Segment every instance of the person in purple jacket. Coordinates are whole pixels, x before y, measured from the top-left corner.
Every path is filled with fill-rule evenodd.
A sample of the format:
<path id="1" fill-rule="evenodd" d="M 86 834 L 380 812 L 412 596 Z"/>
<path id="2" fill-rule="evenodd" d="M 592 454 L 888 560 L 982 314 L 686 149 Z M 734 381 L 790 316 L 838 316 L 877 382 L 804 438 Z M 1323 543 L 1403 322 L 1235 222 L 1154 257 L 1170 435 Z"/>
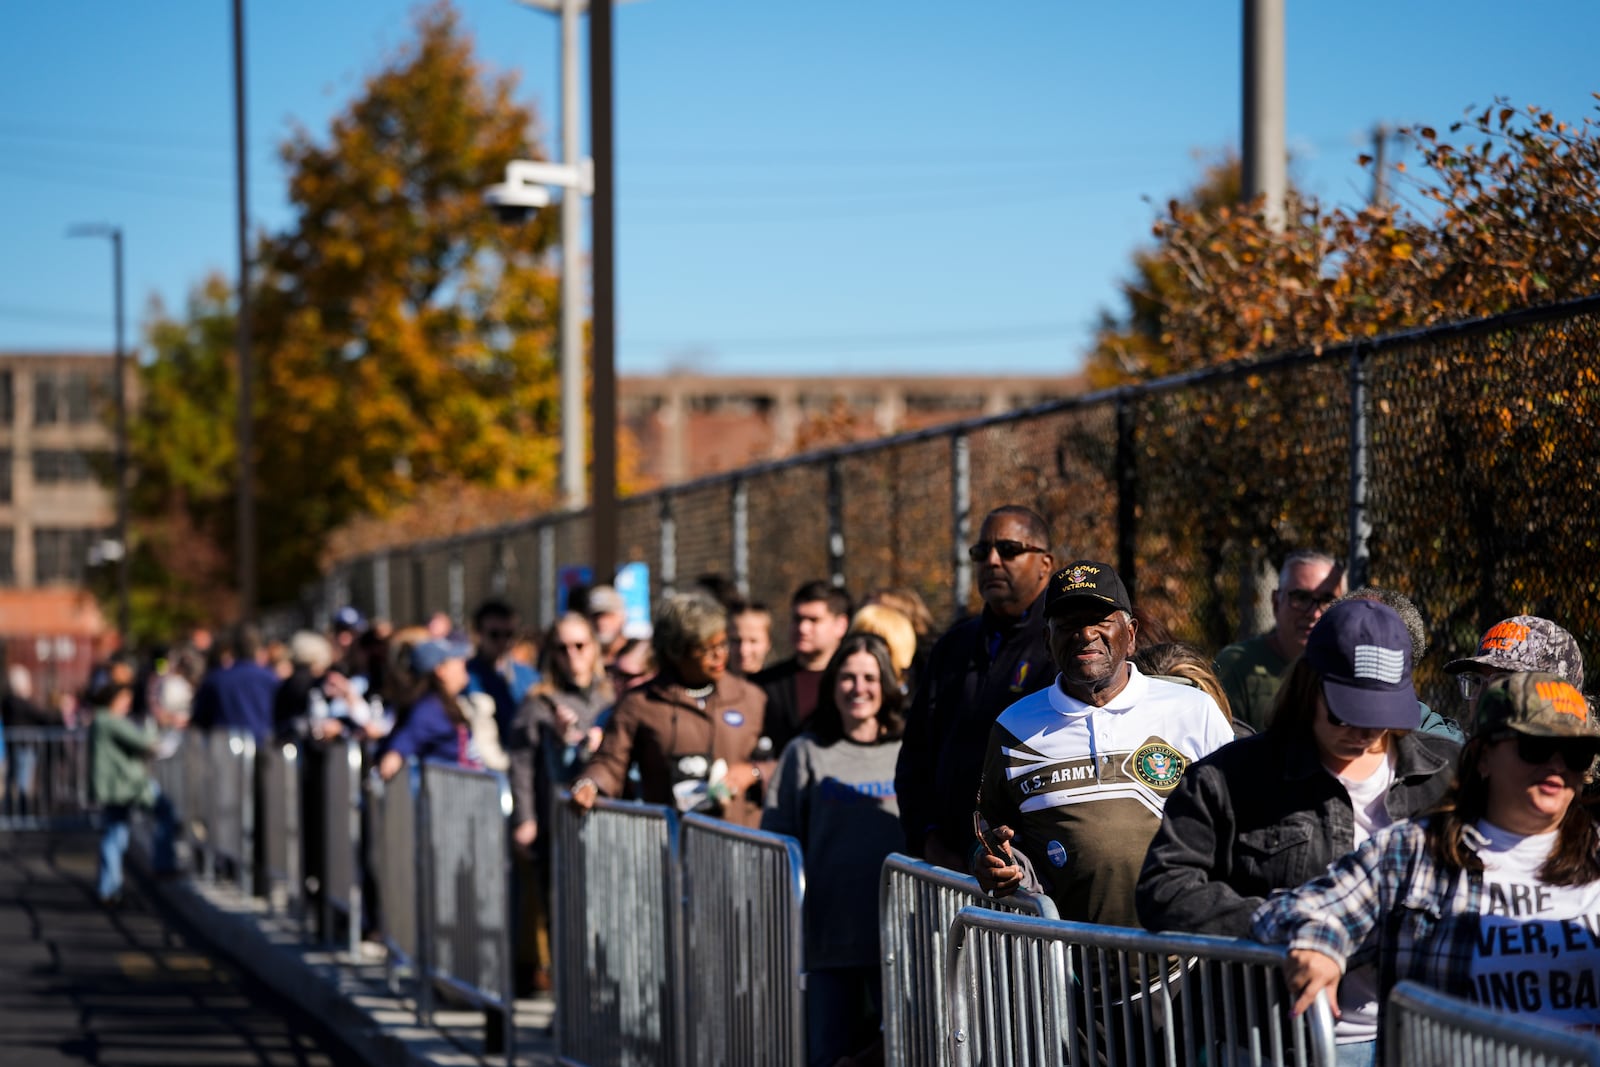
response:
<path id="1" fill-rule="evenodd" d="M 480 769 L 483 764 L 472 738 L 471 729 L 458 699 L 468 685 L 467 661 L 473 651 L 467 643 L 448 639 L 432 639 L 416 645 L 411 651 L 411 666 L 415 675 L 423 680 L 424 691 L 405 713 L 397 726 L 388 736 L 379 765 L 380 775 L 387 780 L 399 772 L 411 756 L 425 762 L 441 762 Z"/>

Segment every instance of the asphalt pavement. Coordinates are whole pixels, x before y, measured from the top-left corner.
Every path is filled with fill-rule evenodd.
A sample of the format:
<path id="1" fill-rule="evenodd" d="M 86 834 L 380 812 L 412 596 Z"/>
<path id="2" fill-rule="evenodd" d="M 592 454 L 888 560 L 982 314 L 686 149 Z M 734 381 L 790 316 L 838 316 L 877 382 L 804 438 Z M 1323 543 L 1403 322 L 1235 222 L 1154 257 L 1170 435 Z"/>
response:
<path id="1" fill-rule="evenodd" d="M 85 832 L 61 836 L 42 833 L 0 832 L 0 1067 L 205 1065 L 209 1067 L 332 1067 L 356 1060 L 323 1025 L 185 939 L 182 917 L 167 912 L 130 877 L 124 903 L 111 910 L 95 901 L 96 837 Z"/>

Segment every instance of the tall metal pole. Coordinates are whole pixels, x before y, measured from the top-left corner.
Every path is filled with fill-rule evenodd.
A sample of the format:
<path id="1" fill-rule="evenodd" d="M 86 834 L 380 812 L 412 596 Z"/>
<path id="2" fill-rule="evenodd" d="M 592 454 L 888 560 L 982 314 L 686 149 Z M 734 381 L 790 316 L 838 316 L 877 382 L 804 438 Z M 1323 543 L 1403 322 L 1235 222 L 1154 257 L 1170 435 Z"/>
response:
<path id="1" fill-rule="evenodd" d="M 1286 174 L 1285 93 L 1285 21 L 1283 0 L 1244 0 L 1243 39 L 1243 196 L 1247 202 L 1263 196 L 1263 214 L 1271 230 L 1282 231 L 1285 221 Z"/>
<path id="2" fill-rule="evenodd" d="M 590 71 L 591 148 L 594 170 L 592 252 L 593 259 L 592 436 L 592 523 L 594 576 L 597 582 L 611 582 L 617 559 L 615 326 L 614 251 L 615 231 L 612 44 L 613 0 L 592 0 L 590 7 Z"/>
<path id="3" fill-rule="evenodd" d="M 580 509 L 586 504 L 585 394 L 580 273 L 581 266 L 582 192 L 570 186 L 563 191 L 561 205 L 561 448 L 560 491 L 567 508 Z M 574 167 L 581 166 L 579 86 L 579 17 L 582 0 L 561 0 L 560 20 L 561 52 L 562 162 Z"/>
<path id="4" fill-rule="evenodd" d="M 125 374 L 126 368 L 126 354 L 124 338 L 124 282 L 122 230 L 114 227 L 111 232 L 114 258 L 114 288 L 115 348 L 113 362 L 115 421 L 116 537 L 120 550 L 117 567 L 119 645 L 124 649 L 128 647 L 131 632 L 129 519 L 128 454 L 128 422 Z"/>
<path id="5" fill-rule="evenodd" d="M 114 441 L 113 445 L 116 511 L 114 537 L 119 550 L 117 574 L 118 605 L 117 620 L 119 647 L 127 648 L 130 635 L 130 555 L 128 541 L 129 516 L 128 479 L 128 421 L 127 417 L 123 237 L 121 228 L 107 224 L 75 225 L 68 230 L 68 237 L 108 237 L 112 245 L 115 345 L 113 356 Z"/>
<path id="6" fill-rule="evenodd" d="M 252 380 L 248 224 L 245 71 L 243 0 L 232 0 L 237 194 L 238 281 L 236 339 L 238 373 L 237 446 L 238 450 L 237 493 L 237 528 L 238 580 L 241 621 L 253 621 L 257 607 L 255 513 L 253 462 Z"/>

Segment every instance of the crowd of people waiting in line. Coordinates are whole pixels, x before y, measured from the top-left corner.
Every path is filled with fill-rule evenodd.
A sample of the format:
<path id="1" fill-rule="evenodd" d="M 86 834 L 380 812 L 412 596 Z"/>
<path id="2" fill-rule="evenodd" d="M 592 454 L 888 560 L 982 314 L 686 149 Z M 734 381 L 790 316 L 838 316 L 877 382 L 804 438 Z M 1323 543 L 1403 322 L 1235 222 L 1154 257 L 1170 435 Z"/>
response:
<path id="1" fill-rule="evenodd" d="M 380 775 L 390 779 L 413 757 L 505 772 L 511 782 L 522 913 L 517 973 L 524 990 L 549 989 L 546 826 L 563 789 L 580 812 L 604 797 L 639 799 L 795 836 L 804 855 L 808 1059 L 823 1066 L 874 1062 L 881 1053 L 877 884 L 884 857 L 897 850 L 975 877 L 988 892 L 1046 894 L 1066 920 L 1253 938 L 1289 947 L 1286 977 L 1300 1011 L 1321 991 L 1331 995 L 1341 1065 L 1375 1063 L 1386 991 L 1410 978 L 1495 1008 L 1588 1029 L 1600 1027 L 1600 841 L 1582 798 L 1600 751 L 1576 641 L 1552 620 L 1522 615 L 1489 624 L 1476 654 L 1444 665 L 1459 682 L 1460 707 L 1429 709 L 1412 684 L 1429 636 L 1415 605 L 1391 588 L 1345 589 L 1341 565 L 1318 551 L 1291 552 L 1278 573 L 1271 629 L 1211 655 L 1159 635 L 1110 565 L 1084 558 L 1059 565 L 1046 521 L 1024 506 L 989 512 L 969 553 L 983 608 L 941 633 L 915 591 L 882 588 L 859 605 L 830 581 L 804 583 L 789 603 L 791 656 L 771 665 L 773 613 L 714 575 L 658 604 L 648 638 L 626 627 L 623 599 L 607 585 L 580 592 L 543 634 L 526 633 L 509 603 L 490 599 L 473 612 L 471 642 L 443 616 L 401 631 L 342 608 L 327 635 L 304 631 L 276 650 L 242 626 L 224 650 L 196 640 L 160 658 L 142 677 L 114 671 L 96 694 L 108 756 L 95 781 L 121 808 L 154 801 L 132 766 L 158 752 L 155 728 L 230 729 L 315 743 L 350 735 L 362 738 Z M 107 845 L 104 866 L 119 866 L 125 830 Z M 102 895 L 115 896 L 121 876 L 102 878 Z"/>

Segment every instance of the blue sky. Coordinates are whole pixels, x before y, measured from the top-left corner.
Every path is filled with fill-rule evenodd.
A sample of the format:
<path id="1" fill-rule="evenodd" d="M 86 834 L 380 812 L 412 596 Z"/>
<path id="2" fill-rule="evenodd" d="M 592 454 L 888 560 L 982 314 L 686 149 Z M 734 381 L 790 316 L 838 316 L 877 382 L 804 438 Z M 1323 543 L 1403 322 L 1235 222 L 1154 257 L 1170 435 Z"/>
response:
<path id="1" fill-rule="evenodd" d="M 1240 4 L 1090 4 L 1040 0 L 987 4 L 941 0 L 640 0 L 617 11 L 619 370 L 655 374 L 674 367 L 735 374 L 1067 373 L 1079 367 L 1099 310 L 1115 306 L 1131 252 L 1147 241 L 1156 206 L 1186 189 L 1206 159 L 1239 142 Z M 109 350 L 112 335 L 109 251 L 104 241 L 66 239 L 71 223 L 107 221 L 125 228 L 131 330 L 155 294 L 175 309 L 208 270 L 234 271 L 232 113 L 229 0 L 116 3 L 105 0 L 12 1 L 0 15 L 0 350 Z M 1502 94 L 1574 121 L 1593 115 L 1600 8 L 1590 0 L 1552 0 L 1533 17 L 1496 3 L 1348 2 L 1288 4 L 1288 131 L 1295 181 L 1324 200 L 1352 204 L 1366 198 L 1369 183 L 1355 163 L 1376 123 L 1447 123 Z M 406 0 L 247 0 L 252 221 L 272 229 L 288 221 L 274 148 L 294 122 L 318 132 L 409 33 L 414 6 Z M 555 132 L 556 19 L 505 0 L 457 0 L 486 63 L 522 74 L 522 90 Z"/>

